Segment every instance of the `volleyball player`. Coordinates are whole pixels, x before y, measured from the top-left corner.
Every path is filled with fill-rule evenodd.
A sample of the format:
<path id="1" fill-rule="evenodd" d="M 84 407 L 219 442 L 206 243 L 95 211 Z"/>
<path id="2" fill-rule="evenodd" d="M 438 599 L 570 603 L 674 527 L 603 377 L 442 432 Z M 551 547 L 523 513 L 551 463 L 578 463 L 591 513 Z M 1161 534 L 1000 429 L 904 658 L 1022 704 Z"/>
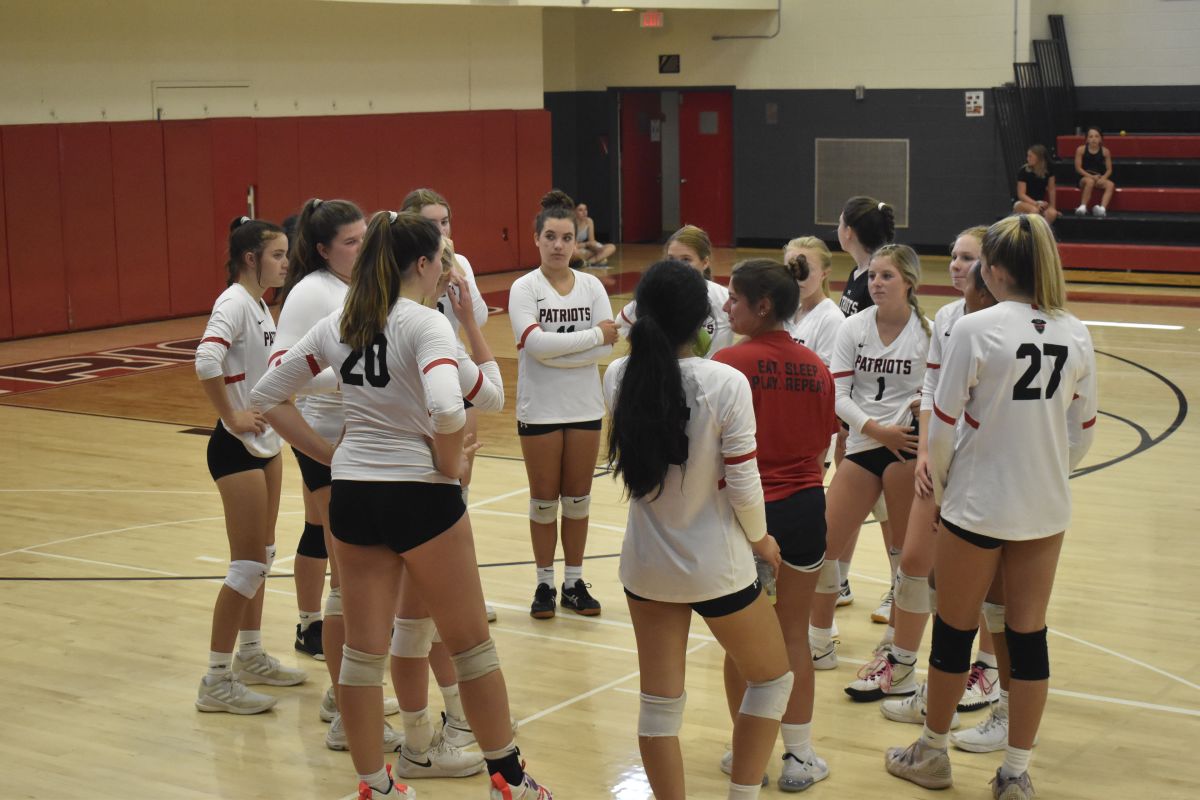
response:
<path id="1" fill-rule="evenodd" d="M 704 357 L 710 358 L 717 352 L 732 343 L 733 336 L 725 306 L 728 299 L 728 290 L 723 286 L 711 280 L 712 272 L 711 268 L 712 244 L 706 232 L 695 225 L 685 225 L 669 238 L 664 249 L 665 258 L 685 263 L 701 272 L 705 278 L 710 304 L 710 313 L 704 324 L 697 346 Z M 618 328 L 622 336 L 628 337 L 630 328 L 636 320 L 636 301 L 631 301 L 622 309 L 617 319 Z"/>
<path id="2" fill-rule="evenodd" d="M 827 500 L 827 558 L 818 581 L 810 631 L 814 658 L 837 662 L 832 630 L 833 616 L 841 577 L 833 559 L 843 550 L 883 489 L 896 542 L 902 544 L 913 493 L 913 472 L 917 441 L 911 405 L 919 397 L 931 333 L 916 296 L 921 275 L 918 255 L 906 245 L 884 245 L 870 261 L 869 284 L 873 305 L 846 320 L 840 332 L 830 368 L 837 385 L 837 414 L 849 427 L 846 454 L 831 483 Z M 916 688 L 913 672 L 916 654 L 888 654 L 893 670 L 882 689 L 885 694 L 911 694 Z M 877 699 L 876 689 L 856 682 L 845 690 L 855 700 Z M 860 681 L 869 676 L 860 672 Z"/>
<path id="3" fill-rule="evenodd" d="M 596 465 L 604 405 L 597 362 L 608 355 L 618 336 L 606 290 L 597 278 L 569 267 L 575 248 L 574 203 L 565 193 L 555 190 L 545 195 L 534 227 L 542 265 L 514 281 L 509 293 L 509 315 L 518 350 L 517 427 L 530 488 L 529 523 L 538 578 L 530 615 L 540 619 L 554 617 L 556 601 L 554 558 L 558 537 L 558 508 L 562 506 L 562 539 L 565 568 L 561 605 L 587 617 L 601 614 L 601 608 L 583 578 L 583 560 L 587 536 L 591 485 Z"/>
<path id="4" fill-rule="evenodd" d="M 675 261 L 654 264 L 641 279 L 636 295 L 640 315 L 631 330 L 631 355 L 614 361 L 605 373 L 605 391 L 611 413 L 608 461 L 632 497 L 619 568 L 637 641 L 641 688 L 639 745 L 649 783 L 658 800 L 681 800 L 685 797 L 684 772 L 678 737 L 685 703 L 684 680 L 687 641 L 692 611 L 699 613 L 746 681 L 734 728 L 729 798 L 756 798 L 793 682 L 783 637 L 756 575 L 755 555 L 778 570 L 781 550 L 769 533 L 756 457 L 755 426 L 750 385 L 737 369 L 695 356 L 696 338 L 710 312 L 707 288 L 698 272 Z"/>
<path id="5" fill-rule="evenodd" d="M 749 379 L 757 428 L 757 457 L 766 505 L 767 529 L 779 544 L 782 565 L 776 583 L 775 610 L 781 625 L 795 682 L 780 726 L 785 748 L 779 789 L 792 792 L 802 791 L 829 775 L 828 764 L 813 751 L 811 732 L 814 686 L 812 657 L 808 642 L 808 623 L 814 588 L 825 557 L 825 531 L 824 456 L 831 438 L 839 429 L 834 410 L 834 385 L 828 369 L 814 351 L 794 341 L 786 326 L 796 316 L 802 288 L 811 282 L 807 258 L 800 252 L 786 266 L 767 259 L 746 260 L 733 269 L 726 308 L 734 333 L 749 338 L 716 354 L 713 359 L 736 368 Z M 731 712 L 736 717 L 746 685 L 729 654 L 725 660 L 725 686 Z M 835 305 L 828 301 L 838 319 L 844 319 Z"/>
<path id="6" fill-rule="evenodd" d="M 287 440 L 319 462 L 333 461 L 330 512 L 335 554 L 342 571 L 346 634 L 338 695 L 352 757 L 360 779 L 359 800 L 414 796 L 408 787 L 393 782 L 377 743 L 383 719 L 381 691 L 400 572 L 406 570 L 454 657 L 464 708 L 486 759 L 494 800 L 548 800 L 551 794 L 525 773 L 512 740 L 507 694 L 494 644 L 489 636 L 471 531 L 457 478 L 465 471 L 466 452 L 476 447 L 463 433 L 465 418 L 454 335 L 445 317 L 420 302 L 433 297 L 442 272 L 437 225 L 414 214 L 378 213 L 371 221 L 355 267 L 344 310 L 317 324 L 255 388 L 254 402 Z M 342 376 L 346 431 L 335 451 L 286 400 L 328 365 Z"/>
<path id="7" fill-rule="evenodd" d="M 1087 452 L 1094 437 L 1097 404 L 1095 355 L 1087 328 L 1064 308 L 1066 293 L 1060 258 L 1049 224 L 1039 215 L 1016 215 L 990 226 L 982 242 L 982 275 L 998 304 L 960 319 L 945 346 L 929 435 L 929 456 L 934 492 L 942 507 L 935 557 L 938 595 L 929 672 L 927 717 L 921 737 L 907 748 L 890 748 L 884 760 L 889 772 L 930 789 L 952 786 L 951 764 L 946 749 L 951 718 L 966 681 L 979 609 L 998 568 L 1006 586 L 1021 588 L 1006 594 L 1006 633 L 1011 667 L 1009 732 L 1005 758 L 991 785 L 994 799 L 1026 800 L 1034 794 L 1027 767 L 1048 692 L 1049 660 L 1046 642 L 1046 612 L 1065 529 L 1071 520 L 1069 474 Z"/>
<path id="8" fill-rule="evenodd" d="M 306 679 L 305 671 L 284 666 L 262 648 L 261 623 L 265 580 L 275 556 L 275 525 L 278 513 L 282 475 L 279 437 L 249 402 L 250 388 L 264 374 L 276 335 L 275 323 L 262 297 L 267 288 L 283 286 L 287 271 L 287 240 L 281 228 L 271 223 L 242 217 L 232 222 L 229 240 L 228 288 L 217 298 L 195 356 L 195 368 L 203 390 L 219 416 L 207 448 L 208 468 L 221 496 L 232 560 L 213 611 L 208 672 L 200 683 L 195 706 L 202 711 L 253 714 L 271 709 L 277 698 L 248 689 L 246 684 L 297 685 Z"/>
<path id="9" fill-rule="evenodd" d="M 804 257 L 807 276 L 799 285 L 799 304 L 794 315 L 783 323 L 785 328 L 795 341 L 803 344 L 817 354 L 827 367 L 831 360 L 838 333 L 845 318 L 838 305 L 830 297 L 830 277 L 832 270 L 832 256 L 824 242 L 813 236 L 793 238 L 784 248 L 784 263 L 790 265 L 799 256 Z"/>
<path id="10" fill-rule="evenodd" d="M 895 231 L 894 212 L 891 206 L 872 197 L 856 196 L 848 199 L 839 218 L 837 233 L 840 248 L 854 259 L 856 265 L 849 275 L 840 300 L 840 307 L 844 315 L 848 317 L 869 307 L 873 303 L 868 286 L 868 272 L 872 254 L 880 247 L 894 241 Z M 873 516 L 880 525 L 884 545 L 889 558 L 890 574 L 894 575 L 899 559 L 899 548 L 893 544 L 887 505 L 881 495 L 872 506 Z M 838 605 L 848 605 L 853 599 L 848 580 L 849 571 L 859 534 L 857 529 L 849 541 L 844 552 L 838 556 L 841 584 Z M 873 622 L 890 623 L 893 601 L 893 593 L 890 587 L 871 616 Z M 842 436 L 838 441 L 834 460 L 839 466 L 844 455 L 846 438 Z M 836 667 L 836 660 L 818 661 L 817 667 L 823 669 Z"/>

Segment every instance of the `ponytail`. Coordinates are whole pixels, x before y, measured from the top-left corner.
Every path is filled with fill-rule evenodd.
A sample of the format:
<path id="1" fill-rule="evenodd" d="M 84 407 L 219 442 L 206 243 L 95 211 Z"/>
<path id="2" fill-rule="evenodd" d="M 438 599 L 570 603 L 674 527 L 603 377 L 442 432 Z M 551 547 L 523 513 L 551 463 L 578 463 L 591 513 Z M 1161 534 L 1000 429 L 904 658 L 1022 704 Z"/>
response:
<path id="1" fill-rule="evenodd" d="M 886 244 L 893 243 L 895 236 L 894 209 L 888 204 L 866 196 L 856 196 L 850 198 L 843 207 L 842 220 L 855 234 L 858 240 L 867 251 L 874 251 Z"/>
<path id="2" fill-rule="evenodd" d="M 308 274 L 327 268 L 328 263 L 318 250 L 318 245 L 328 248 L 336 237 L 341 226 L 359 221 L 364 218 L 363 212 L 354 203 L 344 200 L 334 200 L 324 201 L 318 198 L 312 198 L 305 203 L 296 223 L 296 239 L 292 244 L 287 278 L 280 292 L 280 300 L 284 301 L 298 282 Z"/>
<path id="3" fill-rule="evenodd" d="M 228 287 L 238 282 L 243 268 L 244 258 L 247 253 L 252 253 L 256 260 L 256 278 L 261 281 L 261 256 L 268 241 L 284 233 L 281 227 L 265 220 L 256 220 L 241 215 L 230 222 L 230 233 L 228 245 L 229 258 L 226 263 Z"/>
<path id="4" fill-rule="evenodd" d="M 888 244 L 876 250 L 871 259 L 886 258 L 890 260 L 901 273 L 908 286 L 907 291 L 907 303 L 917 316 L 926 335 L 931 336 L 931 330 L 928 320 L 921 307 L 917 295 L 920 284 L 921 272 L 919 258 L 915 251 L 907 245 L 893 244 Z"/>
<path id="5" fill-rule="evenodd" d="M 992 225 L 984 236 L 982 246 L 983 259 L 990 265 L 1004 268 L 1021 292 L 1030 296 L 1039 309 L 1052 314 L 1065 309 L 1066 289 L 1061 260 L 1052 230 L 1044 218 L 1039 215 L 1018 214 L 1008 217 Z"/>

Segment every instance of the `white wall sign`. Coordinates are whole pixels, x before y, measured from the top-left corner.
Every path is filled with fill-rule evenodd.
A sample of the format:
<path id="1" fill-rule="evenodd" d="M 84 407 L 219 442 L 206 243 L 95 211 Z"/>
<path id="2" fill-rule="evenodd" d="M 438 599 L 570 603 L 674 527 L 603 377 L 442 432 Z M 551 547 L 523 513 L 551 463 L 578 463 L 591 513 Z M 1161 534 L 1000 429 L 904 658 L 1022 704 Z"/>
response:
<path id="1" fill-rule="evenodd" d="M 981 90 L 965 91 L 965 115 L 968 117 L 980 117 L 984 116 L 984 92 Z"/>

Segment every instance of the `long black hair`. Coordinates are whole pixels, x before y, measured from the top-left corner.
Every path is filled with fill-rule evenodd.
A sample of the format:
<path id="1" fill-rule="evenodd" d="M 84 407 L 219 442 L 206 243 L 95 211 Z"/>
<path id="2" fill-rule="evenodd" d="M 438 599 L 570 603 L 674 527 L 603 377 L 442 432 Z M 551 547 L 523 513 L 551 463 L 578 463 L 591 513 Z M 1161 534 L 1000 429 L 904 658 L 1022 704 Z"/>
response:
<path id="1" fill-rule="evenodd" d="M 608 463 L 614 474 L 621 476 L 631 497 L 635 499 L 660 495 L 670 466 L 683 464 L 687 457 L 686 421 L 687 413 L 678 356 L 679 348 L 693 338 L 710 312 L 707 285 L 700 273 L 682 262 L 668 260 L 654 263 L 641 279 L 636 292 L 637 317 L 629 336 L 631 348 L 614 405 L 609 433 Z"/>

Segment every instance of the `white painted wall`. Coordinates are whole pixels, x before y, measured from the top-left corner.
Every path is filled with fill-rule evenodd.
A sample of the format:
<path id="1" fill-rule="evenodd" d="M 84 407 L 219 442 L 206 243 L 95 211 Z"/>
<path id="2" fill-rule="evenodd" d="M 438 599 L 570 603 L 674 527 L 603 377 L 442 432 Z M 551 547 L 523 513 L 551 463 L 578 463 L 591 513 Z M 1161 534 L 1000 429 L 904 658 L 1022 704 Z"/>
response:
<path id="1" fill-rule="evenodd" d="M 543 107 L 541 8 L 448 7 L 271 0 L 41 0 L 0 3 L 0 124 L 150 119 L 154 116 L 153 81 L 250 82 L 248 91 L 204 90 L 214 97 L 210 116 L 273 116 L 381 113 Z M 159 99 L 166 104 L 164 118 L 177 118 L 203 106 L 199 101 Z"/>

